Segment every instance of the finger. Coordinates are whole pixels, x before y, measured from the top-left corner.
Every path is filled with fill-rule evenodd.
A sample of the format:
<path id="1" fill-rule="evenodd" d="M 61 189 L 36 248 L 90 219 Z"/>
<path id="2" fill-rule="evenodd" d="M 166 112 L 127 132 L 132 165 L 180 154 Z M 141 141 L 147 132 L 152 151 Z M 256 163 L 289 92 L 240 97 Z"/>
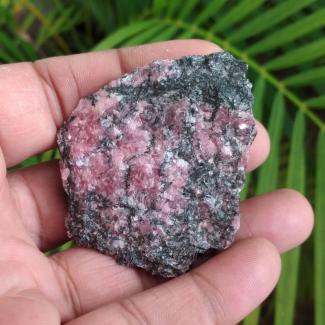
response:
<path id="1" fill-rule="evenodd" d="M 222 50 L 216 45 L 202 40 L 178 40 L 128 48 L 46 59 L 31 63 L 21 63 L 0 66 L 0 93 L 1 97 L 0 112 L 0 142 L 8 167 L 16 164 L 27 158 L 56 146 L 56 136 L 57 130 L 70 115 L 80 99 L 96 91 L 110 81 L 119 77 L 123 74 L 133 70 L 137 67 L 158 59 L 174 59 L 185 55 L 206 54 Z"/>
<path id="2" fill-rule="evenodd" d="M 78 325 L 91 324 L 95 325 L 112 324 L 216 324 L 232 325 L 240 321 L 268 296 L 276 284 L 280 270 L 280 257 L 274 246 L 265 239 L 257 238 L 252 238 L 237 244 L 188 274 L 151 289 L 102 308 L 98 309 L 68 323 L 70 325 Z"/>
<path id="3" fill-rule="evenodd" d="M 18 209 L 21 213 L 21 218 L 28 232 L 36 245 L 44 252 L 59 246 L 68 241 L 68 238 L 64 220 L 67 213 L 67 199 L 63 188 L 58 164 L 58 160 L 55 160 L 38 164 L 9 172 L 7 177 L 10 186 L 14 191 L 18 197 L 17 204 L 21 204 Z"/>
<path id="4" fill-rule="evenodd" d="M 20 208 L 23 221 L 28 231 L 40 249 L 45 252 L 62 244 L 68 240 L 64 220 L 67 213 L 66 202 L 66 197 L 61 184 L 60 175 L 57 161 L 52 161 L 13 171 L 8 174 L 8 180 L 10 185 L 21 199 L 16 202 L 23 202 L 25 209 Z M 241 227 L 236 236 L 236 240 L 254 236 L 259 236 L 267 238 L 278 248 L 281 253 L 303 242 L 309 235 L 313 225 L 313 212 L 307 200 L 297 192 L 289 190 L 278 190 L 252 198 L 241 203 L 240 207 L 241 215 Z"/>
<path id="5" fill-rule="evenodd" d="M 132 294 L 154 285 L 162 279 L 158 277 L 152 277 L 141 269 L 129 268 L 116 264 L 114 259 L 96 252 L 90 249 L 74 248 L 74 249 L 61 252 L 51 257 L 57 266 L 63 282 L 68 282 L 73 279 L 77 292 L 77 297 L 87 297 L 86 300 L 79 299 L 78 311 L 89 311 L 103 305 L 123 298 L 127 296 L 126 283 Z M 297 192 L 290 190 L 280 190 L 264 194 L 241 203 L 241 227 L 236 235 L 236 241 L 241 241 L 247 238 L 257 236 L 266 238 L 271 241 L 281 253 L 302 243 L 308 236 L 311 230 L 313 221 L 313 213 L 307 200 Z M 102 288 L 99 292 L 96 288 Z"/>
<path id="6" fill-rule="evenodd" d="M 307 199 L 298 192 L 288 189 L 282 189 L 263 194 L 252 198 L 245 201 L 240 204 L 240 211 L 242 216 L 241 221 L 241 226 L 234 239 L 238 241 L 251 237 L 258 236 L 266 238 L 276 246 L 281 254 L 303 243 L 309 236 L 312 230 L 314 221 L 313 209 Z"/>
<path id="7" fill-rule="evenodd" d="M 5 325 L 19 324 L 20 325 L 42 325 L 46 324 L 51 325 L 55 325 L 60 324 L 60 316 L 58 311 L 56 308 L 39 290 L 34 289 L 32 290 L 26 290 L 17 292 L 0 297 L 0 324 Z"/>
<path id="8" fill-rule="evenodd" d="M 58 282 L 58 286 L 61 290 L 61 298 L 62 304 L 66 307 L 63 314 L 67 317 L 65 321 L 72 319 L 112 302 L 122 299 L 128 296 L 151 288 L 167 280 L 159 276 L 153 276 L 142 269 L 134 267 L 128 267 L 117 264 L 114 258 L 102 254 L 94 250 L 80 247 L 76 247 L 53 255 L 48 258 L 51 263 Z"/>
<path id="9" fill-rule="evenodd" d="M 15 196 L 13 196 L 10 190 L 10 187 L 6 178 L 6 173 L 5 162 L 4 157 L 2 153 L 1 146 L 0 148 L 0 237 L 4 235 L 9 236 L 14 236 L 32 244 L 34 243 L 29 236 L 24 227 L 23 223 L 20 218 L 19 212 L 17 211 L 16 204 Z"/>
<path id="10" fill-rule="evenodd" d="M 253 170 L 258 167 L 267 159 L 270 149 L 270 140 L 268 134 L 266 130 L 262 124 L 256 120 L 256 125 L 258 133 L 251 146 L 249 149 L 249 158 L 247 166 L 245 172 L 247 173 Z"/>

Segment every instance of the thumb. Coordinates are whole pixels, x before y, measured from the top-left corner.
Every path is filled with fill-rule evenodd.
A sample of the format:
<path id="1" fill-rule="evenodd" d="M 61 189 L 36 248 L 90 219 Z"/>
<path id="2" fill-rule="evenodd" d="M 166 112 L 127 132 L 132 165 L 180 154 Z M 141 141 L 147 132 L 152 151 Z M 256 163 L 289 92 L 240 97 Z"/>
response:
<path id="1" fill-rule="evenodd" d="M 61 324 L 59 312 L 55 306 L 49 301 L 43 293 L 36 289 L 31 289 L 29 290 L 20 291 L 13 294 L 8 293 L 0 298 L 0 325 L 29 325 L 31 324 L 36 325 L 57 325 Z"/>

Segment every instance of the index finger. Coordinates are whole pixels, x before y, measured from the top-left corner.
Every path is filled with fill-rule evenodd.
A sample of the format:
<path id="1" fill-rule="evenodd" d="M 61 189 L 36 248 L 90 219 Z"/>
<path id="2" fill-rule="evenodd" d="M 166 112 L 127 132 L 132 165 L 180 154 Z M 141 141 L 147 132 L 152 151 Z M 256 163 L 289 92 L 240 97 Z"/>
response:
<path id="1" fill-rule="evenodd" d="M 134 47 L 61 57 L 50 58 L 30 63 L 9 64 L 0 66 L 0 146 L 4 154 L 7 167 L 13 166 L 34 155 L 56 147 L 56 132 L 68 118 L 80 99 L 95 92 L 110 81 L 119 78 L 122 74 L 132 71 L 138 66 L 147 64 L 154 60 L 163 59 L 175 59 L 185 55 L 207 54 L 221 50 L 217 45 L 203 40 L 177 40 Z"/>

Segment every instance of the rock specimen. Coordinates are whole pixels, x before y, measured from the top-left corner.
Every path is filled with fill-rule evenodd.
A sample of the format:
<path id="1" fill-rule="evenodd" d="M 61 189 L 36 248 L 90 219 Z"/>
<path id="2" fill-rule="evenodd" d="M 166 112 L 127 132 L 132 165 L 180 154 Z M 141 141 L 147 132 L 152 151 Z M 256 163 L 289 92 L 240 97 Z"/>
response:
<path id="1" fill-rule="evenodd" d="M 246 63 L 233 58 L 228 52 L 200 56 L 186 56 L 180 59 L 155 61 L 111 82 L 96 93 L 81 100 L 69 119 L 59 131 L 58 140 L 61 157 L 60 166 L 64 188 L 68 195 L 68 214 L 66 221 L 69 237 L 74 238 L 79 246 L 94 248 L 100 252 L 114 256 L 119 264 L 142 267 L 149 272 L 167 277 L 173 277 L 188 271 L 196 259 L 210 249 L 223 250 L 231 245 L 239 225 L 239 212 L 240 192 L 245 182 L 244 170 L 248 159 L 249 147 L 257 133 L 251 107 L 253 102 L 250 83 L 245 77 Z"/>

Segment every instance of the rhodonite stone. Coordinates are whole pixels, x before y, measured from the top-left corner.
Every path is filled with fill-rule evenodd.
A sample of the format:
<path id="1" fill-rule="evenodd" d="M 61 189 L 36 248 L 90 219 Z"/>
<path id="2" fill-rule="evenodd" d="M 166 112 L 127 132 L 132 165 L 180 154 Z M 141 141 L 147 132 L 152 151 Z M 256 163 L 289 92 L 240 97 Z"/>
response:
<path id="1" fill-rule="evenodd" d="M 58 142 L 61 155 L 60 167 L 64 188 L 68 195 L 68 212 L 66 223 L 69 237 L 75 239 L 78 245 L 92 248 L 114 257 L 119 264 L 141 267 L 154 274 L 159 274 L 165 277 L 172 277 L 185 273 L 201 255 L 212 249 L 217 251 L 227 249 L 233 242 L 235 233 L 239 227 L 239 212 L 240 192 L 245 182 L 244 170 L 248 160 L 249 148 L 256 134 L 255 122 L 252 113 L 253 98 L 249 81 L 245 77 L 247 64 L 232 57 L 228 52 L 206 55 L 186 56 L 176 60 L 160 60 L 139 68 L 106 85 L 96 93 L 81 100 L 69 119 L 58 132 Z"/>

